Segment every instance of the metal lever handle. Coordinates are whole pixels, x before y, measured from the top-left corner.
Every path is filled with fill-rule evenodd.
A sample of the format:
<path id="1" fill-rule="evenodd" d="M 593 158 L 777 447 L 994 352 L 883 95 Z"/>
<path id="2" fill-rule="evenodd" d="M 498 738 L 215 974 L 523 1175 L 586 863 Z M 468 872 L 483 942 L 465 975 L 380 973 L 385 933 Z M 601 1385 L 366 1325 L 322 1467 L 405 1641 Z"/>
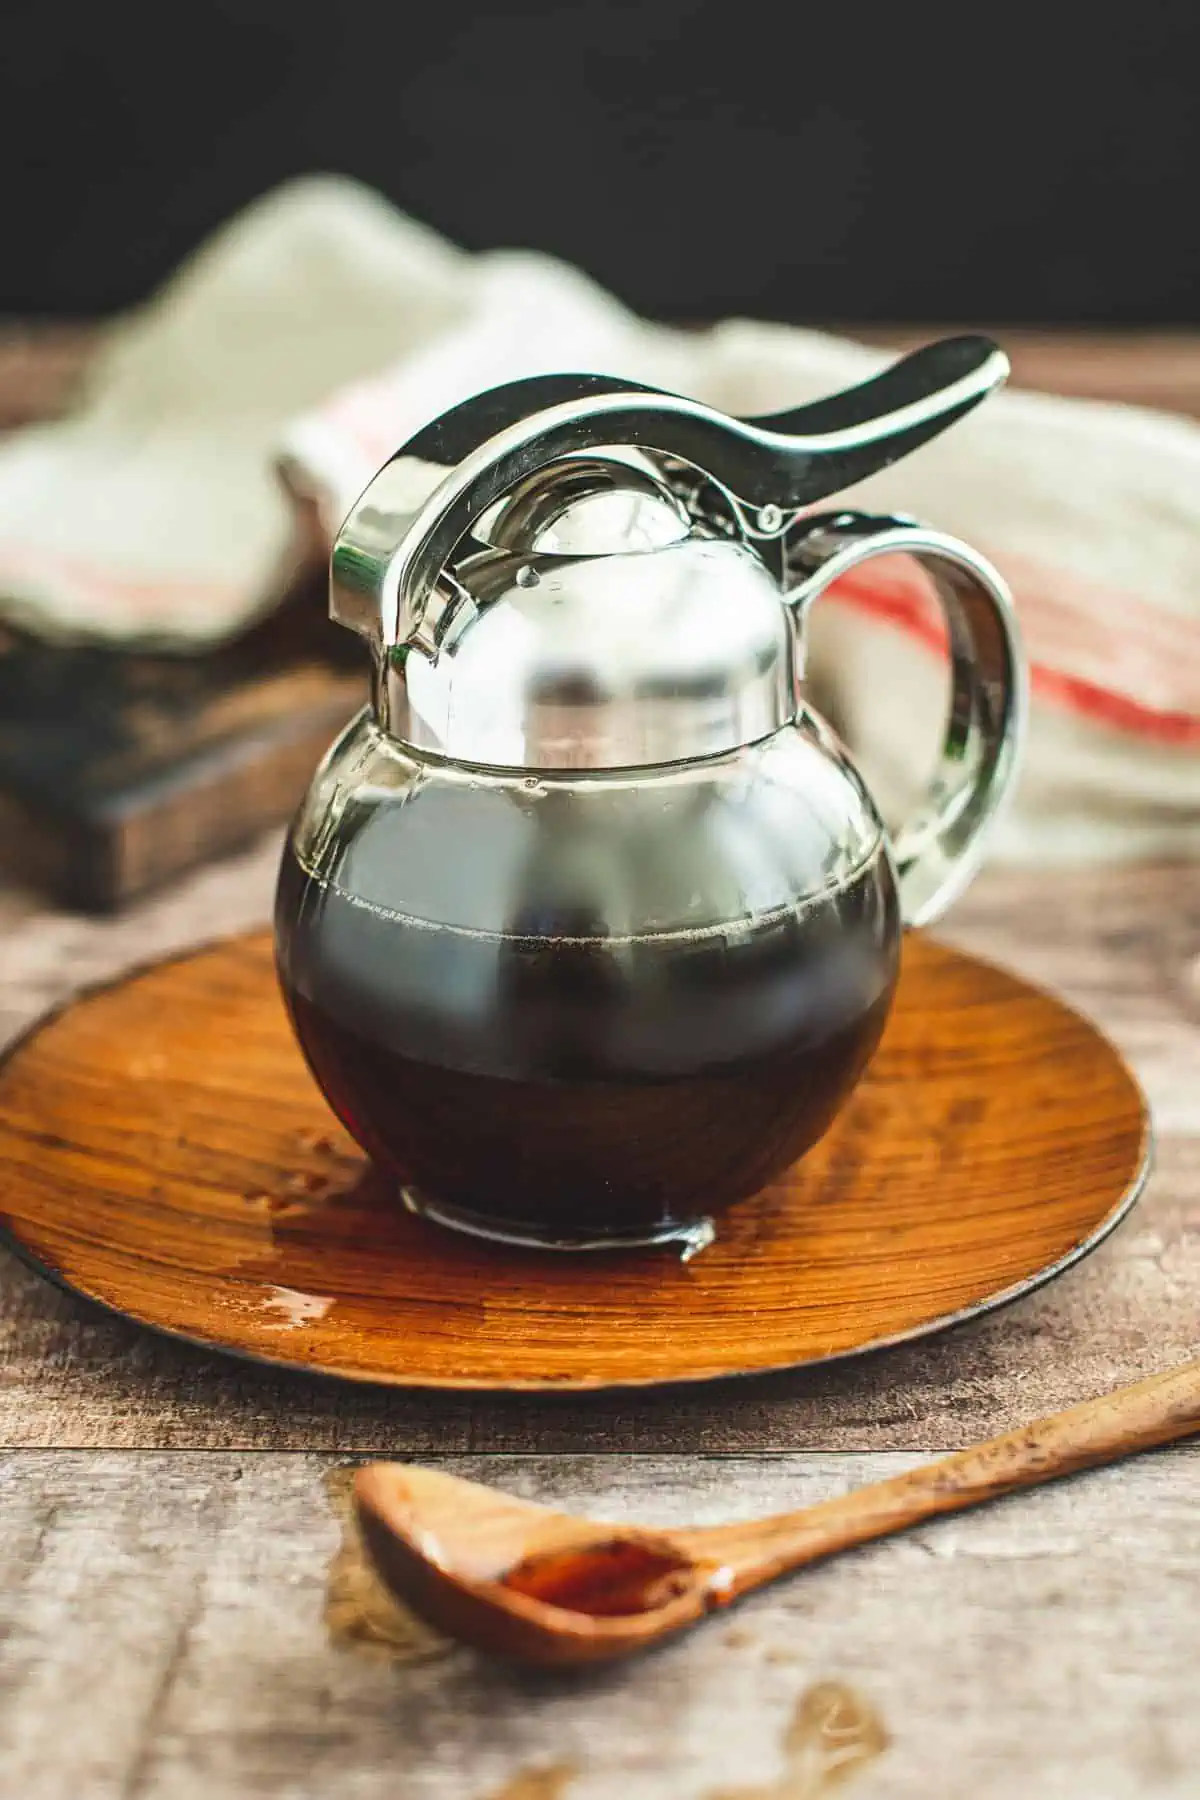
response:
<path id="1" fill-rule="evenodd" d="M 420 639 L 424 605 L 458 543 L 490 506 L 517 482 L 569 454 L 615 444 L 629 444 L 686 462 L 709 475 L 746 507 L 777 511 L 776 529 L 797 512 L 898 460 L 968 412 L 1006 378 L 1009 362 L 991 340 L 975 336 L 952 338 L 919 350 L 860 386 L 792 411 L 754 420 L 737 419 L 685 398 L 609 377 L 573 375 L 536 377 L 495 388 L 452 409 L 417 434 L 382 470 L 352 509 L 333 548 L 331 604 L 332 615 L 386 647 Z"/>
<path id="2" fill-rule="evenodd" d="M 981 859 L 987 832 L 996 821 L 1016 774 L 1027 706 L 1026 676 L 1015 613 L 1008 587 L 992 565 L 960 541 L 902 519 L 843 512 L 806 520 L 787 545 L 787 568 L 802 579 L 787 595 L 801 631 L 807 609 L 841 576 L 873 556 L 900 553 L 912 554 L 929 572 L 948 627 L 951 665 L 951 698 L 941 758 L 923 806 L 892 837 L 903 920 L 909 927 L 929 924 L 942 914 L 969 882 Z"/>
<path id="3" fill-rule="evenodd" d="M 787 511 L 806 507 L 876 473 L 903 458 L 970 411 L 1006 380 L 1011 368 L 1007 357 L 993 341 L 980 335 L 962 335 L 932 343 L 908 355 L 874 377 L 850 389 L 784 413 L 743 421 L 753 431 L 796 440 L 785 469 L 786 489 L 770 496 Z"/>

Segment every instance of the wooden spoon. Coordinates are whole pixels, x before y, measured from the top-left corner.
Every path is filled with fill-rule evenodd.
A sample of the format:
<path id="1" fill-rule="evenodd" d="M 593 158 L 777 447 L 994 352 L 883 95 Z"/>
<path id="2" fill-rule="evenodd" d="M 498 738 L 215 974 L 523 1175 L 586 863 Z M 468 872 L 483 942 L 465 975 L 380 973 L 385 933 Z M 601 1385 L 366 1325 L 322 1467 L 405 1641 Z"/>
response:
<path id="1" fill-rule="evenodd" d="M 1200 1432 L 1200 1362 L 1126 1388 L 890 1479 L 791 1514 L 724 1526 L 662 1530 L 600 1523 L 524 1502 L 479 1484 L 404 1464 L 367 1465 L 355 1478 L 355 1502 L 367 1550 L 388 1587 L 419 1614 L 461 1641 L 532 1664 L 565 1666 L 612 1659 L 644 1649 L 737 1597 L 797 1567 L 933 1517 Z"/>

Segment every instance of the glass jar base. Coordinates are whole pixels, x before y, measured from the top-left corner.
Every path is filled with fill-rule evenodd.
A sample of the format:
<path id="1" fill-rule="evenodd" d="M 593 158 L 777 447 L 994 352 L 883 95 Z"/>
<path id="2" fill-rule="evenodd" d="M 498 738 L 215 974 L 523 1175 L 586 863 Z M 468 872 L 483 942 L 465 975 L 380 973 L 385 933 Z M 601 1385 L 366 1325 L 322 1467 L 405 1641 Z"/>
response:
<path id="1" fill-rule="evenodd" d="M 519 1247 L 560 1252 L 614 1251 L 669 1245 L 676 1249 L 682 1261 L 689 1261 L 715 1241 L 716 1231 L 712 1218 L 702 1217 L 687 1221 L 674 1221 L 642 1231 L 601 1233 L 584 1229 L 577 1233 L 552 1231 L 547 1227 L 502 1221 L 458 1206 L 440 1202 L 409 1185 L 401 1185 L 399 1192 L 406 1209 L 423 1220 L 490 1242 Z"/>

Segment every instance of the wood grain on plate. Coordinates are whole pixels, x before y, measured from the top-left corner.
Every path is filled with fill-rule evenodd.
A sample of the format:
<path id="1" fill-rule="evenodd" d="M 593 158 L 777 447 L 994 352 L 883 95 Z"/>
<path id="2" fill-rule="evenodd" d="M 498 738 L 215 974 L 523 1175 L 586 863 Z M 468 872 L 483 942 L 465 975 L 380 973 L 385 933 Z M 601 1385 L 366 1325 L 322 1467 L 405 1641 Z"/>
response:
<path id="1" fill-rule="evenodd" d="M 898 1000 L 875 1063 L 828 1137 L 781 1180 L 722 1220 L 715 1245 L 686 1266 L 667 1250 L 568 1256 L 484 1247 L 409 1217 L 328 1114 L 293 1041 L 277 991 L 268 936 L 227 942 L 84 999 L 19 1045 L 0 1074 L 0 1156 L 8 1175 L 0 1209 L 13 1242 L 85 1295 L 195 1341 L 321 1372 L 415 1386 L 561 1389 L 676 1381 L 793 1367 L 919 1335 L 1011 1297 L 1076 1259 L 1113 1225 L 1141 1182 L 1149 1143 L 1144 1101 L 1120 1058 L 1096 1030 L 1053 998 L 988 965 L 915 936 L 907 939 Z"/>

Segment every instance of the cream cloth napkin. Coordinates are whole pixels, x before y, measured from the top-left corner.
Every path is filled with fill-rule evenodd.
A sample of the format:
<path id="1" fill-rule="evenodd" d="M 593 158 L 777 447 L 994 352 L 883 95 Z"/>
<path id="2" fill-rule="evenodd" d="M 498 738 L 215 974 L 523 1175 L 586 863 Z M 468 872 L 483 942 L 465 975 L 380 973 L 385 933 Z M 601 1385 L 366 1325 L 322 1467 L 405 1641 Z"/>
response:
<path id="1" fill-rule="evenodd" d="M 464 255 L 351 181 L 314 176 L 267 195 L 193 256 L 149 305 L 114 329 L 72 418 L 20 432 L 0 447 L 0 609 L 45 634 L 133 641 L 186 651 L 220 641 L 275 604 L 299 565 L 322 553 L 344 510 L 398 443 L 447 405 L 501 379 L 567 368 L 618 374 L 692 394 L 732 412 L 774 411 L 849 385 L 889 359 L 827 334 L 739 321 L 688 334 L 644 323 L 575 270 L 531 252 Z M 1200 852 L 1200 427 L 1148 411 L 1008 391 L 918 454 L 852 491 L 854 505 L 913 513 L 985 550 L 1012 581 L 1033 666 L 1034 712 L 1025 776 L 994 853 L 1014 861 Z M 890 815 L 910 803 L 932 761 L 945 680 L 920 581 L 905 563 L 866 567 L 817 610 L 812 671 Z"/>

